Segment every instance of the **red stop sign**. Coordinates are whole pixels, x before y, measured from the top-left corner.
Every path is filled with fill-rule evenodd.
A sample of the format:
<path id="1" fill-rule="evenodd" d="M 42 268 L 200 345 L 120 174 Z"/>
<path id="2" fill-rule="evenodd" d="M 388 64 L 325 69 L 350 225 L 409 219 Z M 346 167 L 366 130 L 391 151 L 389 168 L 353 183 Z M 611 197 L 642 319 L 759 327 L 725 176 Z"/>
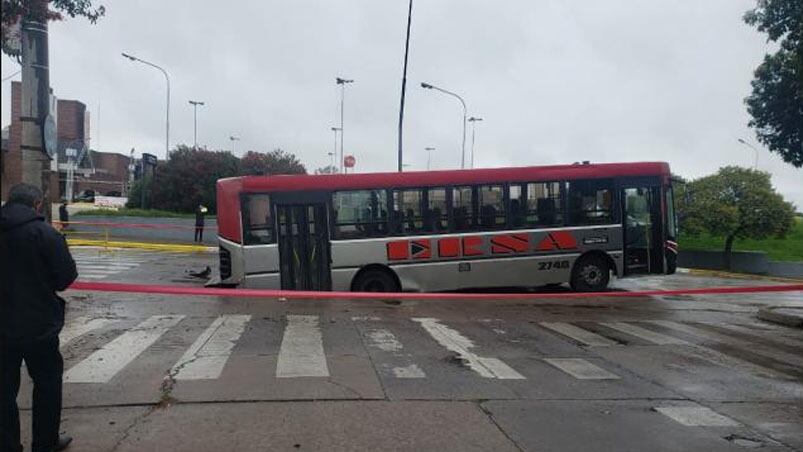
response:
<path id="1" fill-rule="evenodd" d="M 353 155 L 348 155 L 344 157 L 344 166 L 347 168 L 352 168 L 354 167 L 356 163 L 356 159 Z"/>

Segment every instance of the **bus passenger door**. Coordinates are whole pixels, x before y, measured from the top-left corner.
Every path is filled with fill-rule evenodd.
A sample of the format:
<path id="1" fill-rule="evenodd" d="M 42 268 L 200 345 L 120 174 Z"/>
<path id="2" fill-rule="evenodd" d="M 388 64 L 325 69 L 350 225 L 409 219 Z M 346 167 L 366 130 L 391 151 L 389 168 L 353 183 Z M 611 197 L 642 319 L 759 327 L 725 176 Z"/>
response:
<path id="1" fill-rule="evenodd" d="M 317 204 L 276 204 L 276 215 L 278 227 L 278 240 L 280 264 L 281 288 L 287 290 L 307 290 L 324 291 L 331 290 L 331 284 L 328 223 L 326 205 L 322 203 Z"/>
<path id="2" fill-rule="evenodd" d="M 624 247 L 625 275 L 653 273 L 664 274 L 664 258 L 662 234 L 663 224 L 661 220 L 661 191 L 659 186 L 623 187 L 621 194 L 623 215 Z"/>

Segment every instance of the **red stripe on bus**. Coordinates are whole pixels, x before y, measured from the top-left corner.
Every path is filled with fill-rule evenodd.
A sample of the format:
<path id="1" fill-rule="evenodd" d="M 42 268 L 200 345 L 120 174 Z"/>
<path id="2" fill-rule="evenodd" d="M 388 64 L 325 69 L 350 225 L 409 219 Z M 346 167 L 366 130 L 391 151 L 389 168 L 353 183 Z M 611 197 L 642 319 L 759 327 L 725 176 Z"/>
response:
<path id="1" fill-rule="evenodd" d="M 511 234 L 507 235 L 500 235 L 492 237 L 491 241 L 492 245 L 492 252 L 496 254 L 499 253 L 524 252 L 529 250 L 529 240 L 526 234 Z"/>
<path id="2" fill-rule="evenodd" d="M 411 242 L 412 254 L 413 259 L 429 259 L 431 256 L 431 241 L 428 239 L 423 239 L 419 240 L 414 240 Z"/>
<path id="3" fill-rule="evenodd" d="M 400 241 L 392 241 L 387 243 L 387 256 L 389 260 L 404 260 L 409 259 L 409 242 L 405 240 Z"/>
<path id="4" fill-rule="evenodd" d="M 549 234 L 552 238 L 557 244 L 559 248 L 564 250 L 577 248 L 577 242 L 574 236 L 571 232 L 565 231 L 554 231 Z"/>
<path id="5" fill-rule="evenodd" d="M 458 238 L 445 238 L 438 240 L 438 253 L 439 257 L 457 257 L 459 254 L 460 243 Z"/>
<path id="6" fill-rule="evenodd" d="M 477 236 L 471 236 L 462 238 L 463 254 L 465 256 L 470 256 L 483 255 L 483 250 L 476 248 L 482 245 L 482 238 Z"/>

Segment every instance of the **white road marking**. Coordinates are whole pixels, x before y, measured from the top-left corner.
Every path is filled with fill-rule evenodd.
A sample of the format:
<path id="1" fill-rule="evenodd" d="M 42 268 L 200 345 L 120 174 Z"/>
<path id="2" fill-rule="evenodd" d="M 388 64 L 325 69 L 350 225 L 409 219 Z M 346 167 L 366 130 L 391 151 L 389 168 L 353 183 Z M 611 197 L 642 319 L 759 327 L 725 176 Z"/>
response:
<path id="1" fill-rule="evenodd" d="M 180 322 L 185 317 L 182 315 L 164 315 L 151 317 L 132 329 L 118 337 L 77 364 L 65 373 L 64 381 L 68 383 L 106 383 L 140 354 L 159 339 L 166 331 Z"/>
<path id="2" fill-rule="evenodd" d="M 60 342 L 60 346 L 64 347 L 73 340 L 90 332 L 115 322 L 114 320 L 102 318 L 97 318 L 91 319 L 87 317 L 78 317 L 68 322 L 59 335 Z"/>
<path id="3" fill-rule="evenodd" d="M 723 324 L 713 323 L 712 325 L 733 331 L 742 333 L 752 337 L 756 337 L 763 338 L 768 340 L 786 345 L 790 345 L 794 346 L 803 347 L 803 341 L 786 335 L 780 334 L 778 330 L 768 329 L 757 330 L 743 325 L 731 324 Z M 763 333 L 767 336 L 763 336 L 759 333 Z M 770 338 L 765 337 L 770 335 Z"/>
<path id="4" fill-rule="evenodd" d="M 329 377 L 329 372 L 324 352 L 318 316 L 308 315 L 287 315 L 288 324 L 285 330 L 278 359 L 276 374 L 277 378 L 310 377 Z"/>
<path id="5" fill-rule="evenodd" d="M 239 339 L 251 317 L 250 315 L 225 315 L 219 317 L 203 332 L 170 371 L 176 380 L 191 380 L 214 379 L 219 377 L 235 346 L 235 342 Z"/>
<path id="6" fill-rule="evenodd" d="M 750 342 L 731 337 L 723 334 L 676 322 L 660 320 L 655 320 L 650 322 L 674 330 L 683 332 L 705 339 L 717 341 L 721 343 L 736 345 L 754 354 L 772 359 L 779 360 L 799 367 L 803 367 L 803 360 L 800 356 L 763 346 L 755 342 Z"/>
<path id="7" fill-rule="evenodd" d="M 585 345 L 590 346 L 604 347 L 618 344 L 614 341 L 605 337 L 568 323 L 560 322 L 541 322 L 540 325 L 546 328 L 559 333 Z"/>
<path id="8" fill-rule="evenodd" d="M 391 352 L 396 352 L 402 350 L 403 346 L 389 330 L 383 329 L 375 329 L 367 332 L 366 334 L 369 340 L 369 345 L 384 351 Z"/>
<path id="9" fill-rule="evenodd" d="M 666 407 L 654 407 L 657 411 L 683 425 L 693 427 L 731 427 L 740 425 L 736 421 L 720 414 L 706 407 L 694 406 L 668 406 Z"/>
<path id="10" fill-rule="evenodd" d="M 351 317 L 351 320 L 356 322 L 359 321 L 381 321 L 380 317 L 376 316 L 353 316 L 355 317 Z"/>
<path id="11" fill-rule="evenodd" d="M 459 358 L 465 361 L 469 367 L 483 377 L 487 378 L 510 379 L 524 379 L 526 378 L 497 358 L 493 358 L 481 357 L 469 351 L 474 345 L 471 340 L 465 337 L 457 331 L 439 323 L 440 319 L 430 318 L 413 318 L 412 320 L 420 324 L 440 345 L 457 354 Z"/>
<path id="12" fill-rule="evenodd" d="M 669 336 L 638 326 L 622 322 L 603 322 L 601 324 L 607 327 L 639 338 L 658 345 L 692 345 L 687 342 L 680 339 Z"/>
<path id="13" fill-rule="evenodd" d="M 578 379 L 595 380 L 601 380 L 620 379 L 619 376 L 597 366 L 583 359 L 577 358 L 544 358 L 544 361 Z"/>
<path id="14" fill-rule="evenodd" d="M 425 378 L 426 374 L 424 372 L 419 366 L 415 364 L 410 365 L 405 367 L 394 367 L 392 370 L 395 376 L 396 377 L 402 379 L 412 379 Z"/>

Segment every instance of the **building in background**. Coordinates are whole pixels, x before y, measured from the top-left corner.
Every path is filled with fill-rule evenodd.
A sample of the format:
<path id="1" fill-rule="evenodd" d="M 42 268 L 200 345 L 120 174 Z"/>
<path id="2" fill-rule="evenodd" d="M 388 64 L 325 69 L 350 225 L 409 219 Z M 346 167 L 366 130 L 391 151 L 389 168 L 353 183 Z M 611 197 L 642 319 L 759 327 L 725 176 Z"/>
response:
<path id="1" fill-rule="evenodd" d="M 76 100 L 57 99 L 53 95 L 51 108 L 57 125 L 58 151 L 51 166 L 50 183 L 50 202 L 57 202 L 68 197 L 74 199 L 83 194 L 85 199 L 91 199 L 90 194 L 124 196 L 130 187 L 130 169 L 132 157 L 122 154 L 92 150 L 90 144 L 90 116 L 85 104 Z M 21 170 L 22 160 L 20 148 L 22 127 L 20 122 L 21 102 L 21 82 L 13 81 L 11 88 L 11 123 L 3 133 L 2 161 L 0 165 L 2 172 L 2 200 L 6 200 L 11 187 L 21 181 Z"/>

